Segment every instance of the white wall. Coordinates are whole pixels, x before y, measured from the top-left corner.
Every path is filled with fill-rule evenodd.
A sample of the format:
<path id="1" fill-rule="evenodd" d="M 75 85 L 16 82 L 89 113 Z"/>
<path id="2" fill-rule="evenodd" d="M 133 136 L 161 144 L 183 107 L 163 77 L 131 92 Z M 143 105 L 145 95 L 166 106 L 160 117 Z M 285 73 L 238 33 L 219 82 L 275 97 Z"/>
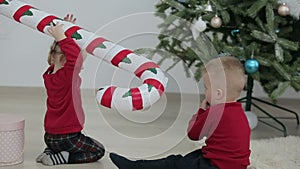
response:
<path id="1" fill-rule="evenodd" d="M 144 1 L 136 0 L 111 0 L 107 1 L 95 0 L 86 1 L 70 0 L 42 0 L 36 1 L 22 0 L 41 10 L 55 15 L 62 18 L 66 13 L 73 13 L 78 18 L 77 24 L 84 28 L 97 34 L 109 40 L 132 50 L 145 47 L 154 49 L 158 43 L 157 36 L 160 31 L 156 26 L 162 21 L 153 15 L 155 8 L 155 4 L 160 0 L 148 0 Z M 46 61 L 49 46 L 53 39 L 50 37 L 7 18 L 0 16 L 0 48 L 1 52 L 0 73 L 0 86 L 24 86 L 43 87 L 42 74 L 48 66 Z M 89 56 L 84 65 L 84 69 L 81 74 L 83 79 L 83 88 L 97 88 L 106 85 L 112 84 L 125 87 L 130 86 L 139 85 L 139 80 L 135 78 L 132 74 L 116 68 L 115 67 L 92 56 Z M 194 81 L 193 78 L 187 78 L 181 65 L 179 65 L 167 73 L 169 80 L 166 92 L 195 93 L 203 93 L 202 84 Z M 291 89 L 283 97 L 299 98 L 299 94 Z M 255 96 L 266 96 L 257 84 L 254 93 Z M 168 63 L 161 66 L 164 71 L 168 67 Z M 154 58 L 155 62 L 159 58 Z"/>

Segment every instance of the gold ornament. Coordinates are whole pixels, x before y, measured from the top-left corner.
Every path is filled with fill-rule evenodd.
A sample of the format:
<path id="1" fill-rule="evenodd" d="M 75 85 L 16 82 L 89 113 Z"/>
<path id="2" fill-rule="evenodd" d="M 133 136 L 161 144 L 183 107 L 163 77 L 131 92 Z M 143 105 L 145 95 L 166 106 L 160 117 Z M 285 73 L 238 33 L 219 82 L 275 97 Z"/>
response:
<path id="1" fill-rule="evenodd" d="M 286 16 L 290 14 L 290 8 L 285 4 L 287 3 L 283 3 L 278 7 L 278 11 L 279 15 L 284 16 Z"/>
<path id="2" fill-rule="evenodd" d="M 210 24 L 213 28 L 220 28 L 222 24 L 222 21 L 220 17 L 217 16 L 219 15 L 216 15 L 211 19 Z"/>

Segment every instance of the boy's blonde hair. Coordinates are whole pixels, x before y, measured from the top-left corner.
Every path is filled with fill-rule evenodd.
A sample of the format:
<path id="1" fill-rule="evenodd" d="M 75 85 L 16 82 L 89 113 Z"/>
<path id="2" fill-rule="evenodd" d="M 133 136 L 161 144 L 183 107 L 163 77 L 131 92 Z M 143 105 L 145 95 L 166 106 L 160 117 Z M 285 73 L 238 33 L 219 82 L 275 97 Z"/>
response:
<path id="1" fill-rule="evenodd" d="M 213 82 L 215 87 L 219 87 L 222 89 L 226 89 L 226 100 L 233 100 L 239 97 L 245 85 L 245 73 L 243 65 L 240 61 L 240 60 L 232 56 L 222 56 L 224 57 L 215 58 L 209 61 L 202 69 L 202 75 L 208 73 L 211 84 L 212 84 Z"/>
<path id="2" fill-rule="evenodd" d="M 53 63 L 53 59 L 55 58 L 53 58 L 55 53 L 63 54 L 63 53 L 60 48 L 58 44 L 58 42 L 54 41 L 53 40 L 52 46 L 51 44 L 50 49 L 48 55 L 47 61 L 49 65 L 52 65 Z"/>

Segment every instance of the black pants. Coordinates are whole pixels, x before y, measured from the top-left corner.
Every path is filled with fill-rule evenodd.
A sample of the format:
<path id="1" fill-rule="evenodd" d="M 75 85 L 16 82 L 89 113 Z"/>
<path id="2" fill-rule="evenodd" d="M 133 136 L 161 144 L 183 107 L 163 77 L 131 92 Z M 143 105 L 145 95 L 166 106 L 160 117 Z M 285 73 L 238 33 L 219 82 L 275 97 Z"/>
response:
<path id="1" fill-rule="evenodd" d="M 171 155 L 167 157 L 162 159 L 152 160 L 139 160 L 140 164 L 139 168 L 142 169 L 218 169 L 218 168 L 211 165 L 209 159 L 204 158 L 202 154 L 201 149 L 194 151 L 184 156 L 180 155 Z"/>

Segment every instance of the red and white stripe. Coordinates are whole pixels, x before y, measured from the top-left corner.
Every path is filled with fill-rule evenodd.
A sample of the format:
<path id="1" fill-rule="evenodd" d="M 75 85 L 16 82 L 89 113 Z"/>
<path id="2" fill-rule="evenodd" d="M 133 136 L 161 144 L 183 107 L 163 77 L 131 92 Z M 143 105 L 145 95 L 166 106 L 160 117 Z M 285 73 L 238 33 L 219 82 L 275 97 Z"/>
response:
<path id="1" fill-rule="evenodd" d="M 49 26 L 50 22 L 60 22 L 64 24 L 64 29 L 66 36 L 71 37 L 77 32 L 81 37 L 81 38 L 75 40 L 79 46 L 90 54 L 101 59 L 103 59 L 111 64 L 136 75 L 143 83 L 141 86 L 132 88 L 122 88 L 114 86 L 107 86 L 103 87 L 97 92 L 96 97 L 100 105 L 119 110 L 128 110 L 130 111 L 146 109 L 159 100 L 165 89 L 168 81 L 163 72 L 156 63 L 146 58 L 136 55 L 130 50 L 109 41 L 104 38 L 100 37 L 95 34 L 69 22 L 64 21 L 54 15 L 41 11 L 36 8 L 17 0 L 0 0 L 0 14 L 43 33 L 49 35 L 47 29 Z M 130 64 L 121 61 L 125 58 L 131 60 Z M 33 15 L 26 15 L 29 11 Z M 131 95 L 127 95 L 129 91 Z M 9 3 L 7 5 L 3 2 Z"/>

